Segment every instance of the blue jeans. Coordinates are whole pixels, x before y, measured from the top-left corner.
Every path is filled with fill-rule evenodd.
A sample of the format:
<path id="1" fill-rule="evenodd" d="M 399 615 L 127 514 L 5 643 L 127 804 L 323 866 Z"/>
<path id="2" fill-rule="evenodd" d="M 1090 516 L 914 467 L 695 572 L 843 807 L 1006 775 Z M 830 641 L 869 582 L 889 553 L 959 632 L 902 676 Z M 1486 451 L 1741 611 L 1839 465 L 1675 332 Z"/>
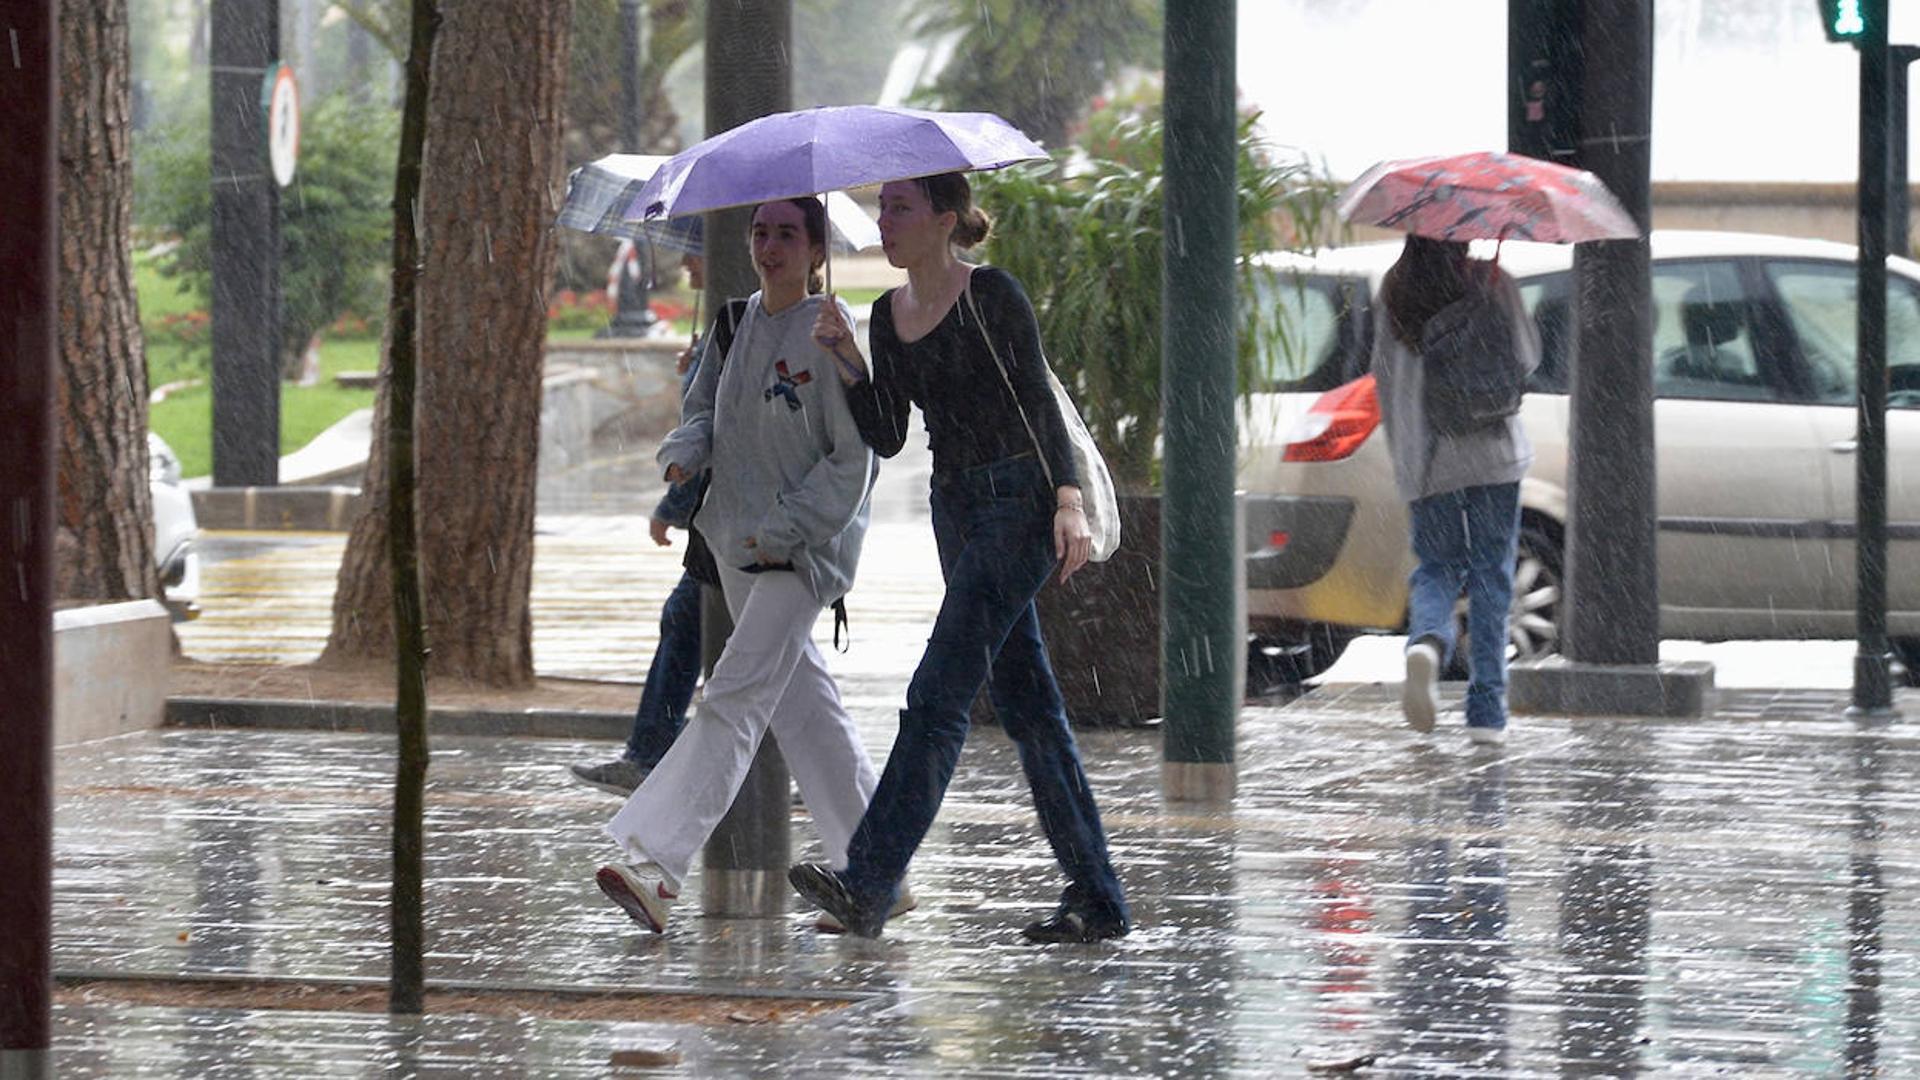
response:
<path id="1" fill-rule="evenodd" d="M 1410 503 L 1412 547 L 1419 564 L 1410 578 L 1409 641 L 1428 636 L 1440 643 L 1443 664 L 1455 649 L 1454 607 L 1464 585 L 1468 599 L 1469 667 L 1471 675 L 1466 700 L 1467 724 L 1472 727 L 1503 728 L 1507 720 L 1506 688 L 1508 625 L 1519 524 L 1519 487 L 1517 483 L 1476 486 L 1426 497 Z"/>
<path id="2" fill-rule="evenodd" d="M 702 667 L 700 583 L 684 573 L 662 607 L 658 643 L 638 705 L 624 757 L 649 769 L 657 765 L 681 730 Z"/>
<path id="3" fill-rule="evenodd" d="M 898 735 L 871 802 L 850 844 L 845 883 L 860 903 L 877 906 L 890 898 L 937 814 L 968 732 L 970 707 L 984 682 L 1001 722 L 1017 750 L 1043 831 L 1070 882 L 1060 903 L 1098 926 L 1130 923 L 1130 915 L 1108 856 L 1105 836 L 1040 632 L 1034 598 L 1056 568 L 1052 535 L 1054 499 L 1037 458 L 1022 456 L 932 478 L 932 518 L 946 589 L 925 654 L 911 681 Z"/>

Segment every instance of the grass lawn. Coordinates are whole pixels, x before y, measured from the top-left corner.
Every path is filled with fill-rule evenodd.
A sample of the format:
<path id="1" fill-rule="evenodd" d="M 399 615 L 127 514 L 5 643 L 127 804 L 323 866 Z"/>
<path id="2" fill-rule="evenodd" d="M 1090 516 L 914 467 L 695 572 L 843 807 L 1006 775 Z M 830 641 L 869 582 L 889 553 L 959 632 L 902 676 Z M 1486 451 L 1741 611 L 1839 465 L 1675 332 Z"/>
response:
<path id="1" fill-rule="evenodd" d="M 375 370 L 377 366 L 378 339 L 323 340 L 321 351 L 321 383 L 312 387 L 281 386 L 280 454 L 287 454 L 304 446 L 317 435 L 353 411 L 372 406 L 375 392 L 369 389 L 343 389 L 333 384 L 333 376 L 340 371 Z M 150 425 L 176 451 L 184 477 L 202 476 L 211 471 L 211 389 L 204 384 L 177 392 L 151 408 Z"/>

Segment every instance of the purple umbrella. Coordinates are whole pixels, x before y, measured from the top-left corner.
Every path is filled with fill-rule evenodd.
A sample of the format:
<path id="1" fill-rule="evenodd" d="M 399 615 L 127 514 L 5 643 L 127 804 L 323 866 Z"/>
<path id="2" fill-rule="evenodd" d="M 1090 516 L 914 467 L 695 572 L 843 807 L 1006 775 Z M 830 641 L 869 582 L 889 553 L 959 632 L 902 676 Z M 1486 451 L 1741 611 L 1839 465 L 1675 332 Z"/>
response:
<path id="1" fill-rule="evenodd" d="M 958 113 L 863 105 L 822 107 L 764 116 L 707 139 L 670 158 L 635 196 L 625 215 L 629 219 L 672 217 L 950 172 L 995 169 L 1021 161 L 1044 159 L 1048 154 L 1004 119 L 989 113 Z"/>

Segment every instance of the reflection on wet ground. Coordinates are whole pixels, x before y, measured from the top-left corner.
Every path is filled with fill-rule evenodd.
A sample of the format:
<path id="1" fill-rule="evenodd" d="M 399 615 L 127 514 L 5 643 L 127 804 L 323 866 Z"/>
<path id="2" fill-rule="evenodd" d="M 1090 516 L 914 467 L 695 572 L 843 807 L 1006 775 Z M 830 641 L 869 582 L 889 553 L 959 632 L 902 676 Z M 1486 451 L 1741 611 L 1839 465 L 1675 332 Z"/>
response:
<path id="1" fill-rule="evenodd" d="M 1060 883 L 1035 825 L 1011 749 L 995 729 L 977 732 L 912 880 L 922 905 L 877 943 L 818 936 L 803 913 L 765 921 L 702 919 L 692 892 L 666 936 L 642 935 L 592 887 L 613 800 L 567 782 L 563 766 L 607 745 L 534 740 L 438 739 L 429 794 L 431 977 L 521 983 L 876 991 L 883 1002 L 803 1024 L 687 1029 L 664 1025 L 350 1016 L 106 1006 L 65 1006 L 56 1013 L 56 1054 L 63 1076 L 602 1075 L 621 1046 L 678 1041 L 684 1076 L 1274 1076 L 1374 1056 L 1364 1075 L 1909 1075 L 1920 1070 L 1920 738 L 1903 726 L 1849 721 L 1833 693 L 1730 694 L 1712 722 L 1521 720 L 1505 753 L 1469 750 L 1456 726 L 1425 743 L 1398 728 L 1387 688 L 1320 689 L 1284 706 L 1247 709 L 1240 730 L 1242 793 L 1231 810 L 1162 804 L 1157 734 L 1137 731 L 1080 734 L 1141 928 L 1113 947 L 1025 947 L 1016 930 L 1049 908 Z M 390 739 L 316 733 L 169 731 L 62 750 L 59 765 L 55 963 L 60 970 L 382 977 Z M 891 741 L 890 707 L 857 705 L 863 736 L 878 756 Z M 795 850 L 812 844 L 799 810 Z"/>

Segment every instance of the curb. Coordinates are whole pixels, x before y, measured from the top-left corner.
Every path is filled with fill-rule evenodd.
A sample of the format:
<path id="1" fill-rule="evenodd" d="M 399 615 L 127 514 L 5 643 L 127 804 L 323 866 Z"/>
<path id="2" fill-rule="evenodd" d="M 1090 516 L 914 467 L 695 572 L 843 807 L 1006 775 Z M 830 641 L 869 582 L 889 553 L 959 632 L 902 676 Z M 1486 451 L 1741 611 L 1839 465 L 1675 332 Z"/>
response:
<path id="1" fill-rule="evenodd" d="M 736 998 L 744 1000 L 782 1000 L 835 1002 L 853 1006 L 874 1004 L 893 996 L 884 991 L 836 988 L 758 987 L 731 983 L 710 985 L 696 982 L 687 984 L 582 982 L 564 983 L 539 981 L 429 978 L 422 983 L 427 991 L 487 994 L 549 994 L 562 997 L 649 996 Z M 337 989 L 386 989 L 391 981 L 384 978 L 341 976 L 311 976 L 233 971 L 206 972 L 152 971 L 78 967 L 56 969 L 51 976 L 56 983 L 115 982 L 162 982 L 220 987 L 260 985 L 310 986 Z"/>
<path id="2" fill-rule="evenodd" d="M 329 701 L 176 697 L 167 699 L 164 726 L 173 728 L 331 731 L 388 734 L 396 732 L 393 705 Z M 632 714 L 539 709 L 511 710 L 430 708 L 428 724 L 430 732 L 440 735 L 625 740 L 632 725 Z"/>
<path id="3" fill-rule="evenodd" d="M 250 530 L 347 531 L 358 513 L 363 496 L 359 487 L 322 485 L 291 486 L 206 488 L 191 490 L 196 521 L 203 530 Z"/>

